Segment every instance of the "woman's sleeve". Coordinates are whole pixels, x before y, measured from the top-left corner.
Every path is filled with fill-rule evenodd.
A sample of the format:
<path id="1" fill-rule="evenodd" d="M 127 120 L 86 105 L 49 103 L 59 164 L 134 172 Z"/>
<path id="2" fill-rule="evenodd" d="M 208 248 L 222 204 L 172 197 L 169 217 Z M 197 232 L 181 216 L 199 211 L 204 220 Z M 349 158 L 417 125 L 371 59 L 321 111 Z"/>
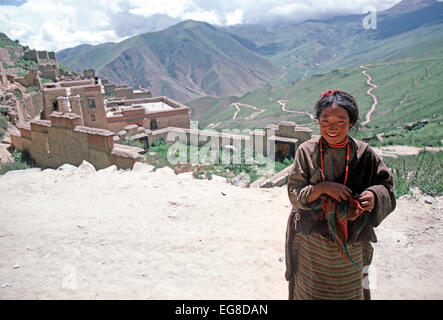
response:
<path id="1" fill-rule="evenodd" d="M 302 148 L 299 147 L 296 152 L 296 153 L 292 169 L 289 176 L 288 181 L 287 187 L 288 191 L 289 199 L 293 207 L 299 208 L 304 210 L 308 210 L 312 208 L 313 204 L 307 204 L 307 198 L 310 193 L 312 189 L 312 185 L 309 182 L 310 178 L 309 163 L 312 163 Z"/>
<path id="2" fill-rule="evenodd" d="M 374 185 L 370 186 L 366 190 L 373 192 L 375 196 L 375 204 L 373 209 L 370 215 L 369 222 L 373 227 L 377 227 L 390 213 L 394 211 L 396 204 L 393 182 L 393 177 L 390 169 L 386 165 L 382 159 L 371 149 L 376 166 L 376 176 Z"/>

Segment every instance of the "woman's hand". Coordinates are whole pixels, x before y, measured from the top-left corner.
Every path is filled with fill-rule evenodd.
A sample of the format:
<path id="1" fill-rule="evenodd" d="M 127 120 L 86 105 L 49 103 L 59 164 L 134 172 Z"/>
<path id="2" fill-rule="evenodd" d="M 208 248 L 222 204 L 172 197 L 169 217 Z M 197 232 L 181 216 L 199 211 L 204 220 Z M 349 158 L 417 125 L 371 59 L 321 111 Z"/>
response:
<path id="1" fill-rule="evenodd" d="M 321 182 L 321 183 L 314 185 L 312 190 L 307 199 L 308 203 L 311 203 L 318 199 L 322 194 L 326 194 L 335 199 L 339 203 L 343 201 L 347 200 L 352 196 L 352 191 L 346 186 L 342 184 L 333 182 Z"/>
<path id="2" fill-rule="evenodd" d="M 358 200 L 364 209 L 369 211 L 373 209 L 375 205 L 375 197 L 373 192 L 369 191 L 363 191 Z"/>
<path id="3" fill-rule="evenodd" d="M 324 193 L 335 199 L 336 201 L 340 203 L 340 202 L 348 200 L 351 196 L 352 195 L 352 191 L 345 185 L 339 183 L 331 182 L 322 182 L 326 185 L 323 186 L 324 190 L 323 193 Z"/>

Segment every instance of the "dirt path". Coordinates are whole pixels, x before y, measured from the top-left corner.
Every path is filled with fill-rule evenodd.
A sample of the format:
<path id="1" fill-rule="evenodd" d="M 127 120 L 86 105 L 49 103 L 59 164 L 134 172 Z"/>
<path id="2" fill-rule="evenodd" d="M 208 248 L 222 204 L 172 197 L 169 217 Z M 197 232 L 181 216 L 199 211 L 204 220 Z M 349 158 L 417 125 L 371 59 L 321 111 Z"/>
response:
<path id="1" fill-rule="evenodd" d="M 0 201 L 1 205 L 0 226 L 0 299 L 235 299 L 287 299 L 287 283 L 284 277 L 284 242 L 287 219 L 290 209 L 286 186 L 268 189 L 244 189 L 216 181 L 194 179 L 187 173 L 176 175 L 170 170 L 159 169 L 155 172 L 141 171 L 123 171 L 105 174 L 82 174 L 47 170 L 35 173 L 18 173 L 0 176 Z M 443 299 L 443 198 L 434 198 L 433 204 L 405 199 L 399 200 L 395 211 L 388 216 L 376 230 L 378 242 L 373 244 L 375 249 L 373 262 L 369 270 L 372 299 Z"/>
<path id="2" fill-rule="evenodd" d="M 240 109 L 237 103 L 232 103 L 232 107 L 233 105 L 236 109 L 236 111 L 233 116 L 232 120 L 235 120 L 239 111 L 240 111 Z"/>
<path id="3" fill-rule="evenodd" d="M 239 107 L 241 106 L 254 109 L 255 110 L 259 110 L 253 113 L 249 116 L 243 119 L 247 120 L 251 120 L 253 119 L 265 111 L 265 109 L 257 108 L 257 107 L 246 104 L 240 103 L 232 103 L 232 105 L 236 108 L 236 112 L 234 113 L 233 120 L 235 120 L 240 109 Z"/>
<path id="4" fill-rule="evenodd" d="M 316 120 L 313 114 L 311 114 L 305 111 L 297 111 L 287 110 L 286 107 L 286 102 L 280 101 L 282 100 L 277 100 L 277 101 L 282 107 L 282 111 L 289 113 L 291 113 L 307 115 L 309 116 L 311 120 L 315 121 Z"/>
<path id="5" fill-rule="evenodd" d="M 368 89 L 366 93 L 372 97 L 373 101 L 373 103 L 370 110 L 366 115 L 366 120 L 361 124 L 364 125 L 368 124 L 371 120 L 371 116 L 372 114 L 376 109 L 378 103 L 378 99 L 375 95 L 371 93 L 373 89 L 377 88 L 378 86 L 372 83 L 372 77 L 368 74 L 366 70 L 362 71 L 362 73 L 369 79 L 365 82 L 373 88 Z M 364 69 L 368 69 L 369 68 L 361 64 L 360 68 Z"/>

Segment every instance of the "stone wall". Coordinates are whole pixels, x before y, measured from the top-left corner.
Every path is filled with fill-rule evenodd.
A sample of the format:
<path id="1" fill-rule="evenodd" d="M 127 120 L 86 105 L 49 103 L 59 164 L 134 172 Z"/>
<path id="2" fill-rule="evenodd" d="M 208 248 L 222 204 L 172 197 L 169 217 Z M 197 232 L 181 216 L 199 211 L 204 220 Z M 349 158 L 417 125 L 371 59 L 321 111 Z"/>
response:
<path id="1" fill-rule="evenodd" d="M 6 73 L 6 72 L 3 66 L 3 64 L 0 60 L 0 86 L 6 86 L 8 82 L 7 80 Z"/>
<path id="2" fill-rule="evenodd" d="M 39 71 L 40 71 L 43 78 L 49 79 L 53 81 L 58 81 L 58 76 L 59 76 L 58 72 L 58 68 L 57 64 L 39 64 Z"/>
<path id="3" fill-rule="evenodd" d="M 109 84 L 103 84 L 106 96 L 107 95 L 115 95 L 115 90 L 116 86 L 115 84 L 111 84 L 107 83 Z"/>
<path id="4" fill-rule="evenodd" d="M 288 134 L 291 136 L 278 136 L 283 139 L 288 138 L 288 140 L 294 139 L 296 142 L 296 147 L 311 138 L 311 132 L 309 128 L 295 127 L 295 123 L 282 121 L 279 125 L 268 126 L 266 130 L 256 130 L 252 131 L 248 134 L 239 134 L 218 132 L 214 130 L 200 130 L 177 127 L 168 127 L 156 130 L 146 130 L 146 136 L 148 137 L 149 145 L 162 139 L 169 143 L 173 143 L 179 139 L 180 135 L 186 135 L 187 142 L 195 145 L 202 146 L 212 141 L 221 147 L 225 145 L 234 145 L 239 142 L 243 148 L 245 144 L 249 144 L 252 148 L 253 152 L 263 152 L 264 157 L 276 152 L 274 144 L 277 134 Z M 293 129 L 288 131 L 278 129 L 289 125 Z M 295 131 L 298 138 L 292 137 Z"/>
<path id="5" fill-rule="evenodd" d="M 148 90 L 134 90 L 133 93 L 133 97 L 134 99 L 143 98 L 151 98 L 152 96 L 151 92 Z"/>
<path id="6" fill-rule="evenodd" d="M 108 129 L 108 124 L 104 102 L 103 96 L 101 92 L 101 85 L 96 85 L 84 87 L 72 87 L 70 90 L 72 95 L 78 95 L 82 98 L 80 100 L 82 109 L 82 113 L 85 126 L 104 129 Z M 94 100 L 95 108 L 90 107 L 87 100 Z"/>
<path id="7" fill-rule="evenodd" d="M 25 77 L 19 77 L 15 79 L 18 82 L 27 88 L 30 87 L 35 87 L 39 89 L 41 89 L 41 85 L 40 78 L 36 69 L 30 69 L 28 73 Z"/>
<path id="8" fill-rule="evenodd" d="M 83 73 L 84 78 L 90 79 L 91 78 L 95 78 L 95 69 L 85 69 L 84 68 Z"/>
<path id="9" fill-rule="evenodd" d="M 50 60 L 48 54 L 48 52 L 46 51 L 37 51 L 38 58 L 40 62 L 43 61 L 48 61 Z"/>
<path id="10" fill-rule="evenodd" d="M 40 115 L 40 114 L 43 109 L 43 102 L 42 93 L 40 92 L 32 92 L 32 93 L 24 95 L 24 104 L 26 113 L 33 119 L 38 117 L 39 119 Z"/>
<path id="11" fill-rule="evenodd" d="M 49 115 L 54 111 L 53 106 L 53 102 L 57 100 L 58 97 L 68 97 L 71 105 L 71 110 L 82 117 L 84 125 L 90 127 L 106 129 L 108 128 L 108 123 L 100 84 L 92 85 L 90 81 L 72 81 L 71 84 L 83 85 L 76 87 L 65 87 L 45 88 L 43 91 L 44 115 L 44 119 L 49 119 Z M 79 99 L 80 107 L 74 110 L 73 105 L 73 99 Z M 89 103 L 89 99 L 94 102 Z M 56 111 L 62 111 L 60 109 Z"/>
<path id="12" fill-rule="evenodd" d="M 151 119 L 156 121 L 158 129 L 169 127 L 190 128 L 190 123 L 189 110 L 187 109 L 171 110 L 153 113 L 145 113 L 144 108 L 138 108 L 136 109 L 123 111 L 120 117 L 116 117 L 108 118 L 108 129 L 114 132 L 118 132 L 125 128 L 127 125 L 134 124 L 143 127 L 147 129 L 151 129 Z"/>
<path id="13" fill-rule="evenodd" d="M 38 63 L 39 59 L 38 60 L 38 55 L 36 50 L 27 50 L 29 51 L 25 51 L 23 57 L 26 60 L 30 60 L 35 62 Z"/>
<path id="14" fill-rule="evenodd" d="M 80 116 L 72 113 L 64 114 L 57 112 L 53 112 L 50 116 L 50 120 L 34 120 L 27 124 L 19 127 L 20 135 L 11 135 L 11 141 L 15 148 L 21 151 L 28 151 L 31 157 L 35 161 L 37 166 L 44 168 L 56 168 L 65 163 L 69 163 L 78 166 L 84 159 L 94 165 L 96 169 L 102 169 L 114 164 L 121 168 L 127 169 L 132 168 L 133 164 L 141 160 L 141 156 L 139 153 L 142 149 L 126 146 L 114 145 L 112 132 L 107 130 L 80 126 L 81 120 Z"/>
<path id="15" fill-rule="evenodd" d="M 120 87 L 115 87 L 114 92 L 115 90 L 115 96 L 118 97 L 130 99 L 133 99 L 133 88 L 128 86 L 124 86 Z"/>
<path id="16" fill-rule="evenodd" d="M 144 121 L 144 127 L 148 129 L 152 129 L 151 126 L 151 120 L 155 120 L 158 128 L 174 127 L 185 128 L 190 128 L 190 119 L 188 110 L 173 110 L 168 112 L 148 113 L 148 117 Z"/>
<path id="17" fill-rule="evenodd" d="M 57 62 L 55 52 L 40 51 L 32 50 L 28 50 L 23 53 L 23 57 L 25 60 L 29 60 L 33 61 L 37 63 L 46 62 Z"/>

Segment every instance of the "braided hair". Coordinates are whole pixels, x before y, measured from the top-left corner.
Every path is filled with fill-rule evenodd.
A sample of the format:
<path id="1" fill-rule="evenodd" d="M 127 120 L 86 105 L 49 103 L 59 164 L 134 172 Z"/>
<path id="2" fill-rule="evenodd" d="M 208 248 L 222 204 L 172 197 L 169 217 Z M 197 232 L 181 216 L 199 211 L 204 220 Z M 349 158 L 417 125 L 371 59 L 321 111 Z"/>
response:
<path id="1" fill-rule="evenodd" d="M 335 105 L 339 106 L 346 110 L 350 119 L 351 124 L 357 131 L 360 126 L 359 121 L 359 111 L 357 103 L 354 97 L 350 94 L 340 89 L 332 89 L 321 93 L 320 97 L 316 103 L 314 111 L 316 120 L 319 120 L 321 114 L 324 109 L 330 106 Z"/>

